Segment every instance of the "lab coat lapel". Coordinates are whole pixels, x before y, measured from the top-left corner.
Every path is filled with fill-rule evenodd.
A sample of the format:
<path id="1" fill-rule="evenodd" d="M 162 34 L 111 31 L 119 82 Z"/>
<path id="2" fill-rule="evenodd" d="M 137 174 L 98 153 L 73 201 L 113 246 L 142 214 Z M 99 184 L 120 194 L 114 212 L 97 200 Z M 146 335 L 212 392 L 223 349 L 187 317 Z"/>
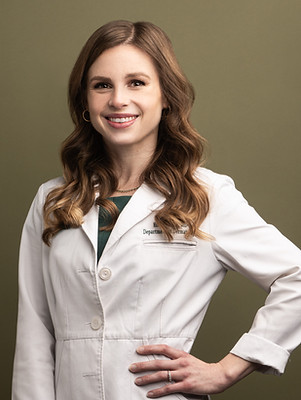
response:
<path id="1" fill-rule="evenodd" d="M 96 254 L 97 254 L 98 238 L 98 211 L 99 207 L 95 204 L 90 210 L 84 217 L 84 221 L 82 225 L 82 228 L 90 240 L 92 244 Z"/>
<path id="2" fill-rule="evenodd" d="M 112 246 L 116 243 L 117 240 L 136 224 L 142 220 L 149 215 L 152 211 L 156 209 L 164 202 L 165 198 L 160 192 L 156 191 L 145 184 L 143 184 L 136 192 L 132 197 L 120 215 L 112 231 L 105 248 L 104 253 Z"/>

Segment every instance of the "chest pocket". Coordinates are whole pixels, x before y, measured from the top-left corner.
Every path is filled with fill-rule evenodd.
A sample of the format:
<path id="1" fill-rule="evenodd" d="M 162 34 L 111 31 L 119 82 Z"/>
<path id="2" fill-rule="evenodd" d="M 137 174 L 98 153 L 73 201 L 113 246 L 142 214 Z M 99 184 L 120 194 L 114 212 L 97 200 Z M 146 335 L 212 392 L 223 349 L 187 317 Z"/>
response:
<path id="1" fill-rule="evenodd" d="M 187 240 L 183 238 L 175 239 L 171 241 L 169 241 L 163 238 L 158 238 L 156 239 L 145 239 L 143 240 L 143 244 L 148 247 L 152 247 L 163 248 L 171 250 L 183 250 L 187 251 L 196 249 L 197 242 L 193 240 Z"/>

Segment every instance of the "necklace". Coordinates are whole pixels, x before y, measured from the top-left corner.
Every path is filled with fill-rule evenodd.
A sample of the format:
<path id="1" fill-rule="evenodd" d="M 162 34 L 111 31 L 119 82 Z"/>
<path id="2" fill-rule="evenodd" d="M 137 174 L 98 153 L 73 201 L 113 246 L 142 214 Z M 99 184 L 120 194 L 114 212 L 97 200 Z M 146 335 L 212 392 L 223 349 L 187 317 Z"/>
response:
<path id="1" fill-rule="evenodd" d="M 125 190 L 118 189 L 114 190 L 119 193 L 123 193 L 132 192 L 138 189 L 141 185 L 135 187 L 134 188 Z"/>

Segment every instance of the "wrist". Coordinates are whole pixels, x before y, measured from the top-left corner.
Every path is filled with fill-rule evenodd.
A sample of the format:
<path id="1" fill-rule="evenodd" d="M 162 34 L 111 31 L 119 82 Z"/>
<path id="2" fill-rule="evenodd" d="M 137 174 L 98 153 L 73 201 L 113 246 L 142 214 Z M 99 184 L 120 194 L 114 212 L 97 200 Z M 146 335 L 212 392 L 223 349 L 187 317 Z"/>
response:
<path id="1" fill-rule="evenodd" d="M 242 358 L 230 353 L 224 358 L 219 362 L 222 368 L 224 373 L 225 385 L 229 387 L 248 375 L 258 368 L 258 364 L 248 361 Z"/>

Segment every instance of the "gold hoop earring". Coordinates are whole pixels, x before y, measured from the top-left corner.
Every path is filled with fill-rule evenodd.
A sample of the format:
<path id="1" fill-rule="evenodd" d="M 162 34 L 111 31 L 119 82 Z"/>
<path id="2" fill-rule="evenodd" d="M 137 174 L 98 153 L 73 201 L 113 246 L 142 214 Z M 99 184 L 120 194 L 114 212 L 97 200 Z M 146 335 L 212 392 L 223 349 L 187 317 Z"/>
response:
<path id="1" fill-rule="evenodd" d="M 85 117 L 87 116 L 84 114 L 88 113 L 89 115 L 89 111 L 88 110 L 84 110 L 82 113 L 82 117 L 84 121 L 89 122 L 91 122 L 91 120 Z M 89 116 L 90 118 L 90 115 Z"/>

